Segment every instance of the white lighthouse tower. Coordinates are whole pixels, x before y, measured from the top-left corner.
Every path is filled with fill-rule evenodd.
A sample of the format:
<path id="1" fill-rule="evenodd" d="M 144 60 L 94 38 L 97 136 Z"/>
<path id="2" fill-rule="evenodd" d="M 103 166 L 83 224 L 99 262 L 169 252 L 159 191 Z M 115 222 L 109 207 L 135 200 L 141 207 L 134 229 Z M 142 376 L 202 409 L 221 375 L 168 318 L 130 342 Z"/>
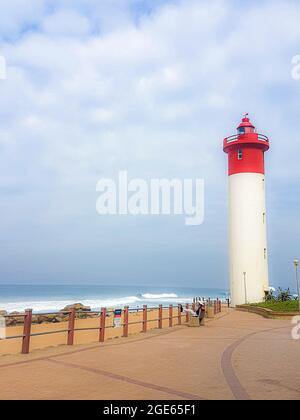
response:
<path id="1" fill-rule="evenodd" d="M 269 148 L 269 141 L 267 137 L 256 132 L 255 128 L 250 121 L 247 114 L 237 129 L 237 134 L 224 140 L 224 152 L 228 154 L 229 188 L 229 245 L 231 297 L 232 306 L 248 303 L 257 303 L 262 301 L 265 295 L 269 291 L 268 268 L 268 258 L 266 226 L 265 182 L 264 154 Z"/>

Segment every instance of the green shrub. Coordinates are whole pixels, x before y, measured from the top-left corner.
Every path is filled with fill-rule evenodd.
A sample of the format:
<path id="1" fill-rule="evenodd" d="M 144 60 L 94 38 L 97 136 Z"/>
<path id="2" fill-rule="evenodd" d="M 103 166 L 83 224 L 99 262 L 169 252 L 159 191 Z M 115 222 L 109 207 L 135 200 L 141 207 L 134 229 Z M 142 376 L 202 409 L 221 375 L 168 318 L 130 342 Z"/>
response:
<path id="1" fill-rule="evenodd" d="M 287 302 L 292 300 L 292 296 L 290 292 L 290 289 L 285 290 L 279 287 L 278 290 L 278 292 L 277 301 L 282 302 Z"/>
<path id="2" fill-rule="evenodd" d="M 273 290 L 269 290 L 271 291 L 266 295 L 264 299 L 266 303 L 267 302 L 274 301 L 276 300 L 276 295 L 275 297 L 274 292 Z"/>

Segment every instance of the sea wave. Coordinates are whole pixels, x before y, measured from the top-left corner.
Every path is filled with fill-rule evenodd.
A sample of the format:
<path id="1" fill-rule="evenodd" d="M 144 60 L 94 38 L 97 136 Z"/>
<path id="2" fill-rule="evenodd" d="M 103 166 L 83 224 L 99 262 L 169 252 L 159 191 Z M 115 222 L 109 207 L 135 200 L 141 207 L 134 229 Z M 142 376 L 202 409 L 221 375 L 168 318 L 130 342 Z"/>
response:
<path id="1" fill-rule="evenodd" d="M 178 295 L 174 293 L 169 293 L 157 294 L 153 294 L 148 293 L 140 295 L 145 299 L 157 299 L 174 298 L 178 298 Z"/>
<path id="2" fill-rule="evenodd" d="M 31 301 L 9 302 L 0 303 L 0 309 L 9 312 L 23 312 L 25 309 L 30 308 L 35 312 L 53 312 L 62 310 L 65 306 L 76 303 L 80 302 L 85 306 L 89 306 L 93 310 L 97 310 L 103 307 L 111 308 L 121 306 L 130 305 L 137 306 L 133 305 L 142 300 L 135 296 L 129 296 L 127 297 L 116 298 L 106 299 L 72 299 L 67 300 L 47 301 Z"/>
<path id="3" fill-rule="evenodd" d="M 180 297 L 175 293 L 162 293 L 160 294 L 148 293 L 132 296 L 99 298 L 91 299 L 82 299 L 78 298 L 68 299 L 59 299 L 55 300 L 51 299 L 47 300 L 46 299 L 36 300 L 31 299 L 14 302 L 0 302 L 0 310 L 4 310 L 8 312 L 24 312 L 25 309 L 30 308 L 37 313 L 54 312 L 58 312 L 68 305 L 80 302 L 85 306 L 89 306 L 93 310 L 99 310 L 103 307 L 110 308 L 114 308 L 128 306 L 135 308 L 140 307 L 145 304 L 153 306 L 160 304 L 167 304 L 187 303 L 192 301 L 192 297 Z"/>

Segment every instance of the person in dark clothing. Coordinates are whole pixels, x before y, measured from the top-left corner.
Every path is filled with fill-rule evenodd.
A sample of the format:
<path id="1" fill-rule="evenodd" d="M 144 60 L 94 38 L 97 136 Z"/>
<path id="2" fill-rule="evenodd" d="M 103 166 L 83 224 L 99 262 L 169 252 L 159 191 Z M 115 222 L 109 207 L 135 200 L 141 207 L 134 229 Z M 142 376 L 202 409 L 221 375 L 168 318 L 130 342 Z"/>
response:
<path id="1" fill-rule="evenodd" d="M 204 325 L 205 313 L 205 305 L 203 303 L 199 303 L 199 306 L 196 312 L 199 318 L 199 323 L 202 327 Z"/>

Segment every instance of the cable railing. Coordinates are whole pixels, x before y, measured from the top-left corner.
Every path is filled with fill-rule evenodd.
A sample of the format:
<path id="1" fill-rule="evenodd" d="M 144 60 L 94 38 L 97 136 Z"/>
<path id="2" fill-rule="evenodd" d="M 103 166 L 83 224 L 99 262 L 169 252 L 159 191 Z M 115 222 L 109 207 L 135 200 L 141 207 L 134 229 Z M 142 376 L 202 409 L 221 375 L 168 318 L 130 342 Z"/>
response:
<path id="1" fill-rule="evenodd" d="M 240 137 L 242 137 L 246 134 L 238 134 L 230 136 L 225 139 L 227 144 L 238 141 Z M 268 143 L 269 143 L 269 141 L 268 137 L 262 134 L 258 134 L 258 140 L 264 141 Z M 255 134 L 257 134 L 256 132 Z"/>
<path id="2" fill-rule="evenodd" d="M 67 315 L 67 328 L 62 328 L 51 331 L 32 332 L 33 316 L 42 314 L 33 314 L 33 309 L 28 309 L 22 314 L 11 314 L 2 316 L 4 319 L 15 318 L 23 318 L 23 333 L 18 335 L 14 335 L 3 337 L 0 341 L 22 339 L 21 348 L 21 353 L 26 354 L 30 353 L 30 342 L 32 337 L 44 336 L 65 333 L 66 335 L 66 344 L 70 346 L 74 345 L 75 332 L 92 331 L 98 331 L 98 339 L 99 343 L 104 343 L 106 336 L 105 332 L 109 329 L 118 328 L 114 324 L 110 325 L 107 324 L 107 318 L 115 314 L 115 310 L 108 310 L 104 307 L 99 311 L 82 311 L 73 309 L 54 313 L 43 313 L 42 316 L 51 315 Z M 167 325 L 170 329 L 176 325 L 188 324 L 192 316 L 191 311 L 195 311 L 197 303 L 197 298 L 194 298 L 192 304 L 183 304 L 165 306 L 161 305 L 157 307 L 149 307 L 145 305 L 141 308 L 131 309 L 127 306 L 120 310 L 122 319 L 118 326 L 122 331 L 122 337 L 128 337 L 129 333 L 129 327 L 133 325 L 141 325 L 140 333 L 147 333 L 149 323 L 157 323 L 156 328 L 163 329 L 164 325 L 164 321 L 168 321 Z M 205 313 L 207 317 L 210 314 L 215 315 L 221 312 L 222 308 L 222 303 L 220 299 L 213 301 L 209 299 L 205 303 Z M 76 321 L 82 320 L 83 315 L 85 319 L 89 318 L 98 319 L 98 327 L 84 327 L 76 326 Z M 130 314 L 142 312 L 141 319 L 136 321 L 130 320 Z M 149 318 L 148 314 L 154 311 L 157 311 L 155 318 Z M 167 316 L 164 314 L 167 310 Z"/>
<path id="3" fill-rule="evenodd" d="M 269 141 L 268 137 L 262 134 L 258 134 L 258 139 L 264 141 L 269 142 Z"/>

